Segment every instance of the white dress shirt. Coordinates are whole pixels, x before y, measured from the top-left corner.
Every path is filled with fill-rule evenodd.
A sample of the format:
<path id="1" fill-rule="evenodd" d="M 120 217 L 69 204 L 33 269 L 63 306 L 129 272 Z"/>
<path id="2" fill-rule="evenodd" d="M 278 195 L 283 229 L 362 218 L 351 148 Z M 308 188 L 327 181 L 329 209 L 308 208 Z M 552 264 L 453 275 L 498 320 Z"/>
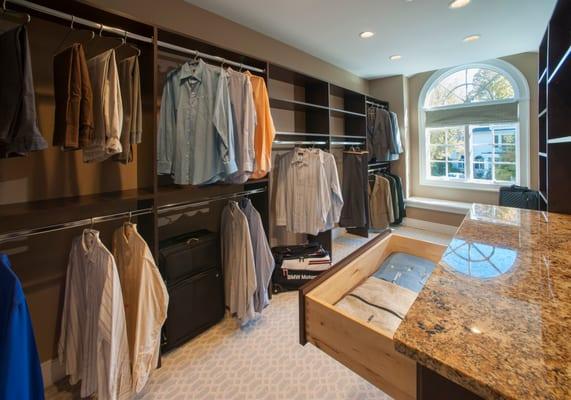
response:
<path id="1" fill-rule="evenodd" d="M 58 351 L 59 360 L 63 364 L 72 384 L 81 381 L 81 397 L 87 397 L 96 394 L 99 400 L 113 400 L 124 396 L 129 393 L 131 385 L 127 336 L 123 301 L 120 283 L 114 258 L 99 239 L 99 232 L 87 228 L 81 236 L 75 238 L 72 244 L 67 270 L 64 305 Z"/>
<path id="2" fill-rule="evenodd" d="M 343 200 L 336 167 L 333 155 L 317 149 L 310 149 L 296 148 L 283 156 L 279 161 L 276 194 L 276 225 L 285 227 L 291 232 L 315 235 L 325 230 L 330 229 L 338 222 L 343 204 Z"/>
<path id="3" fill-rule="evenodd" d="M 113 237 L 113 251 L 116 261 L 123 295 L 132 372 L 133 389 L 137 394 L 143 389 L 150 376 L 151 371 L 157 367 L 159 358 L 161 329 L 166 319 L 169 298 L 167 290 L 150 250 L 147 244 L 138 232 L 135 224 L 125 224 L 115 231 Z"/>

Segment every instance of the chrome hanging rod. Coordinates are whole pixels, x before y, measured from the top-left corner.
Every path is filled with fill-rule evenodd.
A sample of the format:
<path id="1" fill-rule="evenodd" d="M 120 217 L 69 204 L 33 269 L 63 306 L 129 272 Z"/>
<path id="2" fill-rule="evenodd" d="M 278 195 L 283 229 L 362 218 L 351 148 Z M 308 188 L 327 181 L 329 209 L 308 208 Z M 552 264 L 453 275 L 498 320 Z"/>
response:
<path id="1" fill-rule="evenodd" d="M 367 100 L 366 99 L 366 104 L 367 104 L 378 107 L 385 109 L 388 109 L 388 105 L 384 104 L 381 104 L 373 101 Z"/>
<path id="2" fill-rule="evenodd" d="M 273 144 L 282 145 L 327 145 L 327 141 L 296 141 L 278 140 L 274 140 Z"/>
<path id="3" fill-rule="evenodd" d="M 331 144 L 334 145 L 345 145 L 352 146 L 350 145 L 357 146 L 362 145 L 366 142 L 362 141 L 332 141 Z"/>
<path id="4" fill-rule="evenodd" d="M 176 203 L 165 205 L 158 207 L 158 213 L 161 214 L 168 212 L 189 208 L 202 207 L 214 202 L 239 198 L 255 194 L 262 193 L 266 192 L 267 188 L 263 187 L 264 188 L 260 188 L 239 192 L 233 193 L 211 197 L 203 200 L 195 201 L 191 201 Z"/>
<path id="5" fill-rule="evenodd" d="M 149 214 L 153 212 L 153 208 L 143 208 L 143 209 L 107 215 L 94 217 L 73 221 L 36 228 L 19 230 L 3 234 L 0 235 L 0 243 L 37 235 L 73 228 L 119 219 L 128 218 Z"/>
<path id="6" fill-rule="evenodd" d="M 261 69 L 256 67 L 241 63 L 225 59 L 222 57 L 208 54 L 201 52 L 197 50 L 188 49 L 184 47 L 161 41 L 158 41 L 157 44 L 160 48 L 168 49 L 187 54 L 204 59 L 244 69 L 259 73 L 265 73 L 265 69 Z"/>
<path id="7" fill-rule="evenodd" d="M 24 0 L 7 0 L 7 3 L 17 5 L 49 15 L 78 24 L 105 32 L 111 33 L 122 37 L 126 39 L 133 39 L 141 42 L 152 43 L 153 41 L 152 37 L 148 37 L 126 31 L 125 30 L 105 25 L 81 18 L 31 2 Z"/>
<path id="8" fill-rule="evenodd" d="M 281 131 L 277 131 L 275 135 L 292 136 L 299 136 L 306 137 L 304 136 L 311 137 L 329 137 L 334 135 L 324 134 L 312 133 L 292 132 Z"/>

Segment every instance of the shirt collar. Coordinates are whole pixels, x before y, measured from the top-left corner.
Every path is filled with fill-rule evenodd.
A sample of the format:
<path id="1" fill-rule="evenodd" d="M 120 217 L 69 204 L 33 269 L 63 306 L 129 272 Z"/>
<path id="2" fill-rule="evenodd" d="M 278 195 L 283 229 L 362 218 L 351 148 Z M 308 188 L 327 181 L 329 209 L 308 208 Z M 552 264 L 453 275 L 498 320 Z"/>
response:
<path id="1" fill-rule="evenodd" d="M 99 232 L 95 230 L 91 229 L 85 229 L 82 234 L 81 243 L 82 248 L 86 256 L 91 260 L 94 254 L 94 250 L 98 245 L 100 240 L 99 237 Z"/>
<path id="2" fill-rule="evenodd" d="M 205 62 L 201 58 L 196 62 L 191 61 L 182 65 L 179 77 L 181 81 L 191 77 L 199 82 L 203 81 L 202 80 L 204 69 L 206 66 Z"/>
<path id="3" fill-rule="evenodd" d="M 318 156 L 321 164 L 324 164 L 323 150 L 315 149 L 296 148 L 292 151 L 294 152 L 291 162 L 291 164 L 305 165 L 309 165 L 309 158 L 312 156 Z M 298 156 L 303 153 L 302 157 Z"/>

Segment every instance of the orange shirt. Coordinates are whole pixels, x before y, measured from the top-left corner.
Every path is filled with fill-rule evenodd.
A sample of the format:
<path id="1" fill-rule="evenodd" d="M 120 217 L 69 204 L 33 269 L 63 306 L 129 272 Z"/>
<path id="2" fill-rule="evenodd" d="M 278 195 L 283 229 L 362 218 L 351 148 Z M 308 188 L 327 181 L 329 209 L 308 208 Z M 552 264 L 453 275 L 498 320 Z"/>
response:
<path id="1" fill-rule="evenodd" d="M 275 134 L 275 129 L 271 114 L 268 94 L 265 82 L 263 78 L 258 76 L 253 75 L 249 72 L 245 72 L 251 82 L 256 113 L 256 126 L 254 138 L 255 156 L 255 169 L 251 176 L 252 180 L 262 178 L 271 170 L 271 157 L 272 145 Z"/>

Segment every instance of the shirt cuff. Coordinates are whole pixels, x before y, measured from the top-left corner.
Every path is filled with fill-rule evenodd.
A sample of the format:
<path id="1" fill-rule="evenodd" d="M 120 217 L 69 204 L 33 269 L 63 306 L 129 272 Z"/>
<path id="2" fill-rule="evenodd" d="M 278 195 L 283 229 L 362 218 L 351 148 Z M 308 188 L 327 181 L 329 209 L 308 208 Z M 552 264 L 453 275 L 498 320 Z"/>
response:
<path id="1" fill-rule="evenodd" d="M 169 161 L 163 161 L 159 160 L 158 163 L 158 174 L 171 174 L 172 170 L 172 163 Z"/>
<path id="2" fill-rule="evenodd" d="M 107 139 L 105 148 L 106 152 L 106 154 L 112 155 L 113 154 L 117 154 L 122 152 L 122 146 L 119 139 L 117 138 L 112 137 Z"/>

